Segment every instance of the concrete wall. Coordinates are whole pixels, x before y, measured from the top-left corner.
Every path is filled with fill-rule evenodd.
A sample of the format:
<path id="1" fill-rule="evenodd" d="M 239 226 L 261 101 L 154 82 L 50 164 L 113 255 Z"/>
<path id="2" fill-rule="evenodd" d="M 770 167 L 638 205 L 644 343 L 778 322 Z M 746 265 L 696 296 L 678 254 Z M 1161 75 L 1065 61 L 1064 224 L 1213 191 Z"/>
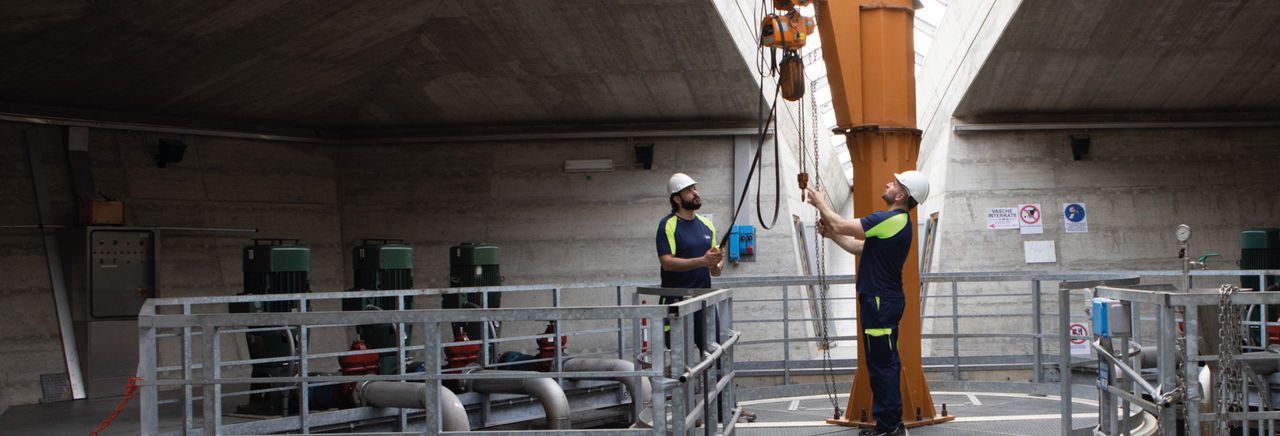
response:
<path id="1" fill-rule="evenodd" d="M 0 411 L 12 404 L 35 403 L 41 396 L 40 374 L 64 372 L 58 328 L 54 313 L 44 241 L 38 231 L 27 229 L 2 229 L 0 233 L 0 271 L 5 279 L 0 282 L 0 343 L 6 344 L 0 354 Z M 0 208 L 0 223 L 7 225 L 35 224 L 38 216 L 25 137 L 38 144 L 61 141 L 61 132 L 52 128 L 34 128 L 20 129 L 11 124 L 0 124 L 0 199 L 6 206 Z M 38 147 L 37 159 L 46 169 L 50 196 L 59 199 L 51 204 L 56 212 L 50 221 L 64 223 L 74 218 L 68 211 L 71 188 L 66 176 L 65 154 L 60 148 Z"/>
<path id="2" fill-rule="evenodd" d="M 1093 131 L 1091 151 L 1083 161 L 1073 161 L 1066 132 L 998 133 L 953 136 L 947 161 L 948 191 L 942 209 L 939 234 L 944 242 L 937 254 L 940 271 L 1057 270 L 1179 270 L 1175 226 L 1186 223 L 1195 230 L 1190 256 L 1197 257 L 1210 252 L 1223 254 L 1209 263 L 1211 269 L 1234 269 L 1240 254 L 1239 233 L 1242 229 L 1280 226 L 1280 183 L 1275 166 L 1280 160 L 1280 141 L 1276 141 L 1277 130 L 1245 130 Z M 1044 234 L 1021 235 L 1018 230 L 986 230 L 985 212 L 990 207 L 1014 207 L 1022 203 L 1040 203 L 1044 211 Z M 1031 313 L 1030 298 L 1003 298 L 961 300 L 961 314 Z M 961 331 L 966 333 L 1029 332 L 1029 318 L 998 322 L 961 320 Z M 1065 233 L 1062 206 L 1075 201 L 1087 205 L 1088 233 Z M 1024 261 L 1024 241 L 1055 241 L 1057 262 L 1029 264 Z M 966 350 L 965 354 L 999 353 L 1020 354 L 1030 351 L 1029 341 L 985 341 L 982 350 Z M 985 284 L 963 285 L 961 292 L 992 293 L 1030 290 L 1027 282 L 1007 285 Z M 935 351 L 949 354 L 950 341 L 937 341 Z M 949 302 L 942 298 L 935 310 L 950 312 Z M 1056 305 L 1045 305 L 1044 312 L 1056 313 Z M 1050 322 L 1045 331 L 1057 331 L 1057 327 Z M 934 288 L 935 295 L 950 290 Z M 1200 285 L 1216 286 L 1201 279 Z"/>
<path id="3" fill-rule="evenodd" d="M 338 290 L 345 282 L 339 235 L 335 162 L 331 150 L 313 145 L 93 130 L 88 138 L 92 174 L 77 175 L 92 178 L 96 192 L 125 201 L 127 226 L 157 227 L 258 228 L 258 233 L 160 231 L 158 236 L 157 287 L 160 297 L 231 295 L 240 292 L 242 278 L 240 250 L 253 237 L 298 237 L 313 248 L 311 284 L 314 290 Z M 8 279 L 0 284 L 0 340 L 9 345 L 0 354 L 0 373 L 4 373 L 0 399 L 0 408 L 36 402 L 41 396 L 39 374 L 65 373 L 43 241 L 34 229 L 0 230 L 0 268 Z M 4 225 L 36 225 L 36 204 L 23 133 L 35 144 L 49 189 L 52 215 L 46 224 L 78 226 L 68 167 L 64 128 L 5 123 L 0 124 L 0 153 L 4 153 L 1 190 L 6 205 L 0 222 Z M 160 137 L 180 139 L 188 145 L 183 161 L 160 170 L 154 163 L 155 145 Z M 243 339 L 228 334 L 223 345 L 229 356 L 243 357 Z M 161 354 L 162 362 L 176 362 L 175 351 Z M 81 301 L 81 294 L 71 292 L 73 307 Z M 226 308 L 205 307 L 204 311 L 220 311 Z"/>
<path id="4" fill-rule="evenodd" d="M 1091 151 L 1081 162 L 1072 159 L 1068 135 L 1075 132 L 1011 132 L 956 135 L 951 129 L 956 122 L 951 115 L 1021 1 L 951 2 L 918 82 L 919 122 L 925 129 L 919 166 L 930 175 L 933 188 L 930 200 L 921 206 L 921 216 L 938 211 L 941 219 L 931 269 L 945 272 L 1031 270 L 1035 271 L 1177 269 L 1174 227 L 1185 222 L 1196 230 L 1191 254 L 1222 253 L 1220 260 L 1211 261 L 1211 269 L 1231 269 L 1239 256 L 1239 230 L 1252 227 L 1280 225 L 1280 182 L 1275 175 L 1275 162 L 1280 162 L 1280 149 L 1275 130 L 1093 130 Z M 987 297 L 961 300 L 959 313 L 978 317 L 961 321 L 961 333 L 1031 332 L 1030 317 L 990 317 L 994 314 L 1030 314 L 1030 283 L 979 283 L 959 285 L 961 294 L 1000 294 L 1021 291 L 1026 297 Z M 986 230 L 986 209 L 1016 206 L 1023 203 L 1040 203 L 1044 212 L 1044 234 L 1022 235 L 1016 230 Z M 1029 339 L 962 339 L 960 355 L 1026 354 L 1034 350 Z M 1062 210 L 1064 202 L 1083 202 L 1087 207 L 1089 233 L 1065 233 Z M 1024 261 L 1024 241 L 1055 241 L 1057 262 L 1048 264 L 1029 264 Z M 925 355 L 952 355 L 951 339 L 925 341 Z M 952 310 L 949 298 L 930 298 L 925 315 L 949 314 Z M 925 321 L 925 333 L 950 333 L 950 319 Z M 949 296 L 951 284 L 930 286 L 930 296 Z M 1056 314 L 1056 303 L 1050 292 L 1042 311 Z M 1056 323 L 1045 321 L 1045 332 L 1057 332 Z"/>
<path id="5" fill-rule="evenodd" d="M 610 282 L 657 282 L 658 268 L 653 242 L 658 220 L 669 211 L 664 184 L 673 171 L 687 172 L 699 181 L 707 212 L 722 232 L 730 229 L 734 166 L 733 137 L 634 139 L 656 144 L 653 170 L 634 167 L 631 144 L 625 139 L 379 146 L 336 146 L 90 130 L 89 153 L 95 190 L 126 203 L 126 225 L 151 227 L 257 228 L 257 233 L 161 231 L 157 273 L 159 297 L 239 294 L 242 280 L 240 250 L 253 237 L 298 238 L 312 249 L 312 291 L 341 291 L 351 287 L 350 248 L 364 238 L 402 238 L 415 246 L 417 287 L 447 287 L 447 247 L 468 240 L 500 245 L 506 284 Z M 64 372 L 42 241 L 35 230 L 0 230 L 0 266 L 10 279 L 0 284 L 0 333 L 10 346 L 0 353 L 1 410 L 9 405 L 35 403 L 40 397 L 39 374 Z M 3 212 L 3 225 L 35 224 L 36 209 L 22 132 L 29 132 L 38 149 L 52 199 L 54 224 L 76 225 L 63 128 L 9 123 L 0 125 L 1 195 L 10 205 Z M 777 229 L 759 233 L 757 262 L 727 266 L 725 276 L 795 275 L 801 273 L 792 217 L 812 214 L 793 191 L 796 158 L 784 142 L 782 165 L 784 192 Z M 180 139 L 188 145 L 184 160 L 161 170 L 151 156 L 160 137 Z M 612 288 L 567 291 L 561 301 L 568 306 L 609 305 L 616 299 Z M 621 167 L 612 173 L 564 174 L 564 159 L 613 159 Z M 777 303 L 739 304 L 737 319 L 778 318 Z M 590 352 L 614 347 L 612 335 L 573 339 L 569 352 Z M 313 336 L 313 351 L 345 349 L 353 332 Z M 763 206 L 772 209 L 774 161 L 770 144 L 766 158 Z M 222 349 L 229 359 L 248 358 L 241 335 L 226 335 Z M 550 293 L 511 296 L 503 306 L 550 305 Z M 748 340 L 781 336 L 777 325 L 743 324 Z M 543 331 L 541 322 L 506 326 L 503 334 L 531 334 Z M 775 358 L 777 345 L 739 352 L 740 358 Z M 741 291 L 737 298 L 780 298 L 778 288 Z M 532 340 L 503 347 L 532 353 Z M 792 336 L 809 335 L 810 325 L 795 323 Z M 160 356 L 162 363 L 177 363 L 176 347 Z M 813 348 L 802 343 L 793 350 L 795 356 L 809 356 Z M 807 306 L 794 304 L 792 318 L 806 317 Z M 336 363 L 314 362 L 316 371 L 335 370 Z M 585 329 L 613 323 L 584 323 L 569 328 Z M 742 211 L 758 227 L 751 206 Z M 417 307 L 436 307 L 437 301 L 419 301 Z M 793 299 L 802 297 L 805 290 L 792 288 Z M 315 309 L 337 310 L 336 302 Z M 201 311 L 222 311 L 223 307 L 205 307 Z M 829 165 L 828 172 L 838 174 L 838 165 Z M 838 265 L 827 271 L 841 273 Z"/>

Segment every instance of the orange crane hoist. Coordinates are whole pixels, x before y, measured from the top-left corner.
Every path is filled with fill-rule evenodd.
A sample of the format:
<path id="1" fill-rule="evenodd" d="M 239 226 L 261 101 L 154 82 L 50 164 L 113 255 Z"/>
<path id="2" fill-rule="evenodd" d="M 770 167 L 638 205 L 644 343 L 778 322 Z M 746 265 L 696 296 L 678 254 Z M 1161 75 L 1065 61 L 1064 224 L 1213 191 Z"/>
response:
<path id="1" fill-rule="evenodd" d="M 784 97 L 795 102 L 803 95 L 803 66 L 797 53 L 812 33 L 815 19 L 821 41 L 837 124 L 834 132 L 845 135 L 854 170 L 854 215 L 864 215 L 878 208 L 880 188 L 897 173 L 915 169 L 922 132 L 916 126 L 913 35 L 914 11 L 920 6 L 912 0 L 773 0 L 773 7 L 781 12 L 765 16 L 762 27 L 762 45 L 784 50 L 780 81 Z M 900 381 L 904 423 L 908 428 L 953 420 L 954 416 L 939 415 L 935 409 L 922 369 L 919 264 L 917 245 L 913 242 L 902 276 L 906 302 L 899 328 L 899 351 L 902 371 Z M 861 427 L 873 427 L 869 373 L 864 364 L 858 366 L 850 398 L 841 418 L 826 420 L 831 424 Z M 797 9 L 812 4 L 816 7 L 814 18 L 803 17 Z M 859 340 L 858 362 L 866 362 L 866 349 Z M 916 212 L 911 211 L 911 221 L 918 222 Z M 807 180 L 803 176 L 799 181 L 803 187 Z"/>
<path id="2" fill-rule="evenodd" d="M 780 73 L 781 93 L 784 99 L 797 102 L 804 94 L 804 65 L 798 54 L 798 50 L 806 44 L 808 36 L 815 31 L 816 25 L 813 17 L 804 16 L 799 9 L 811 4 L 812 0 L 773 0 L 773 7 L 782 13 L 770 13 L 763 20 L 761 27 L 761 44 L 765 47 L 783 50 L 783 56 L 779 66 Z"/>

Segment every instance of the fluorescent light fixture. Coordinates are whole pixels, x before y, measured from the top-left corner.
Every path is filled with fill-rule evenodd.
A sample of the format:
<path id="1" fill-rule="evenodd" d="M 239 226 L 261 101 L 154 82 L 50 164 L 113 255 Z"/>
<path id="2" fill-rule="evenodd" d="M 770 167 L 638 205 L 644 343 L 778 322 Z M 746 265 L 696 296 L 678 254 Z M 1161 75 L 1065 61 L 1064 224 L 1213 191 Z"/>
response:
<path id="1" fill-rule="evenodd" d="M 610 159 L 596 159 L 594 160 L 566 160 L 564 163 L 564 172 L 568 173 L 614 172 L 614 162 Z"/>

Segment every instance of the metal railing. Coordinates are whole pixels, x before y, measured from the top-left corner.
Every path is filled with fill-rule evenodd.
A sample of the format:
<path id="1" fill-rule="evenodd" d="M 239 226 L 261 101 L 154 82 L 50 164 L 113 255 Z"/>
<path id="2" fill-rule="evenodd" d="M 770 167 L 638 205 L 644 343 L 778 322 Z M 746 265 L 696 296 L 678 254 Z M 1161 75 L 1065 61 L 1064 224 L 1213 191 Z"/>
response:
<path id="1" fill-rule="evenodd" d="M 409 428 L 409 411 L 364 410 L 312 413 L 300 406 L 298 415 L 251 422 L 222 423 L 221 403 L 201 399 L 243 395 L 259 391 L 223 392 L 223 385 L 266 382 L 290 384 L 279 390 L 299 390 L 305 403 L 307 387 L 361 380 L 430 381 L 479 378 L 473 375 L 440 372 L 440 354 L 423 351 L 458 345 L 481 344 L 482 361 L 497 367 L 490 345 L 557 337 L 609 338 L 616 348 L 597 353 L 632 361 L 640 351 L 642 319 L 647 320 L 650 339 L 662 338 L 662 319 L 673 318 L 672 365 L 682 367 L 673 378 L 663 366 L 663 359 L 652 359 L 655 368 L 626 373 L 622 376 L 649 377 L 656 391 L 688 389 L 672 396 L 673 430 L 689 431 L 699 416 L 715 423 L 737 415 L 732 380 L 764 376 L 781 376 L 784 385 L 792 385 L 796 376 L 817 375 L 822 371 L 815 335 L 792 335 L 793 324 L 819 321 L 813 317 L 794 317 L 791 312 L 816 302 L 813 291 L 796 297 L 793 291 L 819 285 L 818 277 L 718 278 L 716 285 L 738 290 L 774 288 L 775 298 L 730 297 L 732 291 L 717 292 L 669 306 L 636 304 L 639 295 L 656 293 L 644 283 L 591 283 L 567 285 L 512 286 L 157 299 L 148 300 L 139 318 L 142 429 L 151 435 L 159 432 L 159 405 L 174 403 L 182 405 L 180 432 L 212 434 L 230 428 L 242 433 L 310 430 L 361 419 L 398 418 L 401 430 Z M 950 312 L 921 316 L 937 329 L 950 323 L 951 332 L 924 331 L 923 341 L 950 342 L 950 353 L 925 354 L 927 371 L 949 371 L 957 381 L 968 371 L 1031 370 L 1032 383 L 1041 383 L 1048 368 L 1058 370 L 1060 379 L 1070 381 L 1071 357 L 1046 354 L 1046 338 L 1070 338 L 1069 331 L 1043 328 L 1070 320 L 1069 306 L 1042 297 L 1044 283 L 1143 277 L 1164 279 L 1180 276 L 1182 271 L 1106 271 L 1098 272 L 980 272 L 923 274 L 922 307 L 949 304 Z M 302 375 L 285 378 L 221 377 L 222 368 L 270 361 L 249 359 L 222 361 L 220 335 L 246 332 L 253 325 L 299 325 L 299 355 L 275 359 L 296 362 Z M 550 307 L 528 308 L 372 311 L 364 312 L 305 312 L 311 302 L 357 297 L 396 297 L 401 309 L 407 299 L 457 293 L 481 293 L 485 302 L 492 293 L 550 293 Z M 311 329 L 394 322 L 403 333 L 410 324 L 423 339 L 397 348 L 356 352 L 307 349 Z M 410 354 L 420 355 L 427 368 L 425 373 L 351 377 L 307 375 L 312 361 L 365 352 L 396 352 L 403 368 Z M 554 333 L 493 338 L 485 328 L 481 338 L 467 342 L 441 342 L 441 323 L 477 321 L 540 321 L 557 320 Z M 713 356 L 706 360 L 691 353 L 693 313 L 717 306 L 721 317 L 703 321 L 720 326 L 720 334 L 706 339 L 723 347 L 706 351 Z M 296 301 L 303 312 L 256 314 L 203 313 L 224 310 L 227 303 L 250 301 Z M 611 289 L 615 305 L 590 307 L 562 307 L 563 292 L 578 289 Z M 742 319 L 734 316 L 735 305 L 781 303 L 781 319 Z M 962 348 L 961 340 L 1003 338 L 1025 344 L 1031 353 L 1014 353 L 987 347 Z M 961 302 L 993 298 L 1017 302 L 1004 312 L 975 313 Z M 783 352 L 749 358 L 733 351 L 737 345 L 782 345 Z M 999 332 L 976 331 L 967 319 L 998 317 L 1007 321 Z M 1280 271 L 1192 271 L 1194 276 L 1280 275 Z M 780 326 L 781 334 L 737 337 L 735 331 L 773 324 Z M 157 348 L 162 342 L 180 349 L 178 361 L 160 365 Z M 583 375 L 560 372 L 561 348 L 555 347 L 552 372 L 543 375 L 559 378 Z M 609 328 L 572 329 L 572 321 L 607 320 Z M 844 359 L 833 362 L 838 373 L 852 375 L 857 360 Z M 855 283 L 854 275 L 826 276 L 825 282 L 842 287 Z M 717 386 L 696 397 L 689 381 Z M 839 331 L 831 340 L 857 340 L 855 331 Z M 653 413 L 654 429 L 666 428 L 665 413 Z M 811 353 L 798 357 L 792 354 L 793 344 L 805 344 Z M 606 430 L 610 434 L 639 434 L 656 430 Z M 855 299 L 851 293 L 828 298 L 835 304 Z M 214 418 L 195 424 L 196 402 L 201 402 L 200 415 Z M 494 424 L 485 404 L 480 423 Z M 426 418 L 425 428 L 438 428 L 438 418 Z M 717 394 L 726 398 L 721 407 L 710 407 Z M 161 388 L 178 398 L 160 400 Z M 682 378 L 687 382 L 677 388 L 671 382 Z M 731 434 L 733 419 L 721 431 Z M 659 409 L 660 395 L 654 395 L 654 408 Z M 850 322 L 854 316 L 828 320 Z M 996 293 L 974 284 L 996 288 Z M 1045 310 L 1052 303 L 1058 310 Z"/>
<path id="2" fill-rule="evenodd" d="M 410 430 L 410 412 L 365 408 L 313 413 L 308 406 L 312 387 L 362 381 L 397 381 L 424 382 L 426 410 L 439 411 L 438 397 L 441 381 L 478 379 L 552 377 L 558 379 L 646 377 L 655 390 L 651 428 L 592 430 L 591 434 L 614 435 L 656 434 L 692 432 L 698 419 L 724 424 L 717 432 L 732 434 L 738 413 L 733 396 L 733 348 L 739 337 L 731 330 L 732 312 L 731 290 L 683 291 L 686 300 L 668 305 L 622 305 L 598 307 L 559 307 L 562 287 L 510 286 L 502 287 L 204 297 L 148 300 L 138 318 L 141 427 L 143 434 L 161 434 L 160 405 L 180 402 L 183 419 L 173 434 L 255 434 L 294 431 L 304 433 L 350 423 L 398 417 L 398 430 Z M 618 340 L 617 356 L 632 361 L 638 342 L 625 340 L 628 329 L 638 336 L 643 319 L 651 337 L 662 337 L 664 320 L 671 321 L 670 368 L 664 358 L 649 359 L 652 368 L 633 371 L 562 371 L 563 351 L 557 345 L 550 372 L 518 374 L 464 373 L 443 371 L 441 353 L 448 346 L 482 344 L 487 368 L 503 367 L 488 356 L 488 345 L 519 340 L 580 335 L 612 335 Z M 539 292 L 551 291 L 553 307 L 513 308 L 309 312 L 312 303 L 356 297 L 396 297 L 398 308 L 404 308 L 406 298 L 458 293 Z M 370 324 L 394 324 L 400 337 L 411 329 L 422 338 L 410 346 L 401 341 L 392 349 L 317 352 L 310 348 L 312 331 Z M 297 331 L 296 355 L 258 359 L 224 360 L 222 345 L 224 335 L 283 329 Z M 297 415 L 224 423 L 223 399 L 273 391 L 297 391 Z M 499 338 L 489 338 L 487 329 L 480 341 L 442 342 L 453 322 L 556 321 L 554 334 Z M 312 375 L 311 366 L 318 359 L 387 351 L 397 353 L 400 371 L 393 375 Z M 285 377 L 225 377 L 224 368 L 288 361 L 298 368 L 294 375 Z M 294 301 L 300 312 L 278 313 L 194 313 L 224 309 L 228 303 Z M 692 321 L 704 310 L 725 314 L 707 320 L 705 342 L 711 345 L 707 355 L 691 352 L 686 345 L 693 342 Z M 161 367 L 159 347 L 166 340 L 181 348 L 180 363 Z M 485 426 L 513 421 L 493 418 L 491 397 L 481 397 L 479 422 Z M 415 414 L 422 419 L 420 433 L 438 433 L 442 422 L 438 412 Z M 598 320 L 617 322 L 614 328 L 571 330 L 567 324 Z M 419 355 L 425 371 L 405 373 L 409 352 Z M 278 384 L 286 387 L 225 391 L 226 385 Z M 630 392 L 633 419 L 641 415 L 637 392 Z M 670 392 L 673 421 L 667 425 L 665 392 Z M 161 390 L 177 392 L 178 398 L 161 401 Z M 619 405 L 618 400 L 589 403 L 590 407 Z M 622 302 L 622 286 L 615 286 L 618 302 Z M 200 423 L 196 426 L 198 401 Z"/>
<path id="3" fill-rule="evenodd" d="M 1258 325 L 1260 349 L 1268 349 L 1266 327 L 1280 325 L 1270 321 L 1266 313 L 1267 305 L 1280 304 L 1280 292 L 1252 292 L 1234 293 L 1224 298 L 1217 288 L 1203 288 L 1156 290 L 1111 284 L 1096 284 L 1091 286 L 1094 296 L 1115 299 L 1130 305 L 1133 333 L 1118 335 L 1120 353 L 1115 351 L 1108 337 L 1092 345 L 1106 361 L 1106 367 L 1119 369 L 1121 373 L 1113 375 L 1115 383 L 1105 382 L 1106 374 L 1099 375 L 1100 403 L 1100 431 L 1109 434 L 1128 434 L 1120 424 L 1121 416 L 1127 416 L 1131 405 L 1158 418 L 1160 435 L 1186 434 L 1200 435 L 1202 423 L 1240 425 L 1242 434 L 1274 434 L 1280 411 L 1270 408 L 1270 384 L 1263 378 L 1251 386 L 1251 377 L 1241 377 L 1238 386 L 1232 386 L 1244 401 L 1240 410 L 1220 413 L 1201 412 L 1201 402 L 1210 393 L 1202 392 L 1199 381 L 1200 364 L 1219 363 L 1226 347 L 1204 353 L 1200 350 L 1202 339 L 1228 341 L 1236 338 L 1219 337 L 1222 331 L 1206 330 L 1199 317 L 1208 305 L 1217 310 L 1233 306 L 1259 307 L 1262 311 L 1258 321 L 1230 320 L 1246 327 Z M 1153 309 L 1156 315 L 1155 346 L 1158 357 L 1154 375 L 1155 386 L 1145 380 L 1139 358 L 1131 350 L 1131 343 L 1141 342 L 1141 326 L 1146 319 L 1140 317 L 1143 307 Z M 1230 360 L 1235 362 L 1280 361 L 1280 353 L 1248 353 L 1256 347 L 1243 346 L 1239 353 L 1230 352 Z M 1259 283 L 1266 283 L 1264 275 L 1276 275 L 1277 271 L 1260 271 Z M 1177 421 L 1185 416 L 1184 432 L 1179 434 Z M 1251 398 L 1250 389 L 1257 390 L 1256 403 Z M 1063 410 L 1063 420 L 1069 419 L 1069 411 Z M 1220 375 L 1215 374 L 1214 379 L 1221 385 Z M 1219 271 L 1209 275 L 1229 275 Z M 1217 397 L 1216 402 L 1228 401 Z M 1069 389 L 1064 382 L 1064 393 Z M 1222 434 L 1221 426 L 1215 433 Z"/>

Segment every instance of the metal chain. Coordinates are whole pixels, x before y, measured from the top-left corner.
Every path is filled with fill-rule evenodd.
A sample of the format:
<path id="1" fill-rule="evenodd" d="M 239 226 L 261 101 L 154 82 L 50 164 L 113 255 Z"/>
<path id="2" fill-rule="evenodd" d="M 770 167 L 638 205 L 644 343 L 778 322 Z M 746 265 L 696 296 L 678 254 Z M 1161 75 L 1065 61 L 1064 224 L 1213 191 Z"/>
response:
<path id="1" fill-rule="evenodd" d="M 816 91 L 817 80 L 814 80 L 809 83 L 810 107 L 811 130 L 814 158 L 813 157 L 814 168 L 813 172 L 814 186 L 821 186 L 821 176 L 822 170 L 817 164 L 820 154 L 818 121 L 819 115 L 817 104 Z"/>
<path id="2" fill-rule="evenodd" d="M 1242 332 L 1240 327 L 1241 315 L 1239 307 L 1232 304 L 1232 297 L 1240 289 L 1227 283 L 1219 288 L 1219 333 L 1220 341 L 1218 347 L 1218 382 L 1216 387 L 1218 391 L 1218 399 L 1216 406 L 1218 434 L 1228 434 L 1231 428 L 1237 426 L 1227 419 L 1229 413 L 1243 410 L 1244 399 L 1242 389 L 1243 372 L 1240 362 L 1234 361 L 1234 355 L 1241 353 Z"/>
<path id="3" fill-rule="evenodd" d="M 812 98 L 808 95 L 802 96 L 802 101 L 797 103 L 797 108 L 796 127 L 798 132 L 797 151 L 799 162 L 799 173 L 804 173 L 808 172 L 806 163 L 808 159 L 805 149 L 805 143 L 806 133 L 804 128 L 805 122 L 805 108 L 803 103 L 803 99 Z"/>
<path id="4" fill-rule="evenodd" d="M 819 317 L 819 346 L 823 354 L 824 387 L 833 409 L 833 419 L 840 419 L 842 415 L 838 400 L 837 384 L 831 352 L 832 344 L 829 331 L 830 317 L 827 309 L 830 286 L 826 279 L 825 262 L 825 244 L 822 236 L 817 230 L 818 222 L 822 215 L 815 209 L 814 226 L 815 270 L 818 280 L 816 301 L 811 302 L 817 306 Z M 812 187 L 816 189 L 821 187 L 819 159 L 820 154 L 817 124 L 817 102 L 812 90 L 816 82 L 811 82 L 809 90 L 796 105 L 797 114 L 794 120 L 798 136 L 796 149 L 798 157 L 799 172 L 803 181 L 804 175 L 811 167 L 814 174 Z M 808 157 L 807 136 L 811 136 L 814 147 L 812 157 Z M 809 110 L 806 115 L 805 99 L 809 100 Z M 806 125 L 812 125 L 811 129 L 806 130 Z"/>

